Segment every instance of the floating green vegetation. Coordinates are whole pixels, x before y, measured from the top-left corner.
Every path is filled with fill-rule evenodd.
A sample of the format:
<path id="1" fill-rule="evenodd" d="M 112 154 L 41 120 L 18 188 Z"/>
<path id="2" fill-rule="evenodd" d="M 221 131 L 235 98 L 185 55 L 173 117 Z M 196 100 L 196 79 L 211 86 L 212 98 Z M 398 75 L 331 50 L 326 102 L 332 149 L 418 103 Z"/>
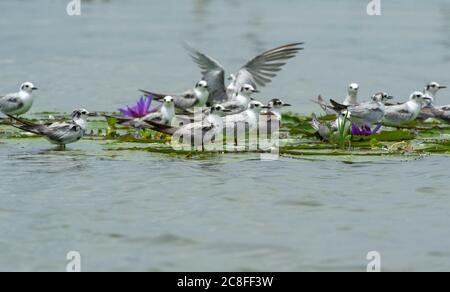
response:
<path id="1" fill-rule="evenodd" d="M 350 125 L 346 123 L 342 123 L 336 137 L 326 141 L 321 140 L 312 126 L 310 117 L 293 114 L 284 114 L 283 119 L 283 126 L 281 130 L 281 137 L 279 154 L 284 157 L 308 159 L 333 159 L 348 162 L 365 160 L 408 159 L 415 159 L 424 155 L 450 155 L 450 125 L 437 121 L 422 123 L 418 122 L 400 129 L 384 128 L 380 133 L 369 136 L 351 136 L 348 129 Z M 189 149 L 175 150 L 171 144 L 171 137 L 148 129 L 137 130 L 119 126 L 114 118 L 105 118 L 98 116 L 90 118 L 88 130 L 85 140 L 90 140 L 94 143 L 99 141 L 103 150 L 109 152 L 137 152 L 159 154 L 166 156 L 186 159 L 207 160 L 230 154 L 230 156 L 251 158 L 256 155 L 260 155 L 263 151 L 257 150 L 240 151 L 246 147 L 233 150 L 207 152 L 196 149 Z M 9 119 L 0 119 L 0 144 L 3 144 L 9 140 L 13 141 L 29 139 L 30 143 L 39 137 L 21 131 L 11 127 Z M 31 116 L 30 121 L 52 122 L 69 117 L 65 114 L 54 113 L 41 113 Z M 319 119 L 324 122 L 331 121 L 336 117 L 328 116 Z"/>

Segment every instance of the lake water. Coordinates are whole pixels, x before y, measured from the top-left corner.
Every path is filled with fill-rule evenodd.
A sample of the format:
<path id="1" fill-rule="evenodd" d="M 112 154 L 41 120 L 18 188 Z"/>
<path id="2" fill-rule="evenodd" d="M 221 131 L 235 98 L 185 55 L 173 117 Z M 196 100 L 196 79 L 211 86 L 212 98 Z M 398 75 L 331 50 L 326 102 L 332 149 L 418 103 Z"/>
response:
<path id="1" fill-rule="evenodd" d="M 450 201 L 448 190 L 450 158 L 441 156 L 373 162 L 345 163 L 333 160 L 311 161 L 284 158 L 271 162 L 263 162 L 253 155 L 224 155 L 205 160 L 172 158 L 152 153 L 104 151 L 107 145 L 86 140 L 71 146 L 68 152 L 56 152 L 44 141 L 0 140 L 0 170 L 2 186 L 0 192 L 0 270 L 65 271 L 66 254 L 72 250 L 81 252 L 83 271 L 311 271 L 365 271 L 368 251 L 381 252 L 383 271 L 450 270 Z M 31 1 L 1 0 L 0 39 L 1 92 L 14 92 L 22 81 L 31 80 L 40 88 L 33 110 L 68 112 L 81 106 L 91 110 L 112 111 L 123 105 L 133 103 L 138 96 L 137 87 L 176 93 L 193 85 L 201 76 L 180 44 L 185 40 L 218 59 L 233 71 L 257 53 L 287 42 L 306 41 L 305 49 L 263 92 L 262 101 L 279 95 L 294 105 L 294 110 L 301 113 L 321 112 L 308 100 L 320 94 L 341 99 L 349 82 L 359 81 L 363 98 L 383 89 L 403 100 L 432 80 L 450 86 L 450 4 L 445 0 L 421 1 L 382 1 L 382 16 L 370 17 L 366 14 L 366 1 L 259 0 L 113 1 L 82 1 L 82 17 L 68 17 L 65 11 L 68 1 L 37 0 Z M 438 103 L 450 104 L 450 91 L 439 95 Z"/>

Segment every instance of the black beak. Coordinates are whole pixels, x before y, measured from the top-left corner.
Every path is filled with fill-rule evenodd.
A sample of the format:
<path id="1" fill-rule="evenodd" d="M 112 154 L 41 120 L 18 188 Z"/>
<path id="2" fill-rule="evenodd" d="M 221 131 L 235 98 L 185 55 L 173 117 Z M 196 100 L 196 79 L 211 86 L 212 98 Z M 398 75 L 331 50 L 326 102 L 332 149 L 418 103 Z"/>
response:
<path id="1" fill-rule="evenodd" d="M 264 106 L 261 108 L 266 109 L 271 109 L 271 107 L 269 106 Z"/>
<path id="2" fill-rule="evenodd" d="M 284 106 L 282 107 L 289 107 L 293 105 L 286 103 L 282 105 Z"/>
<path id="3" fill-rule="evenodd" d="M 260 91 L 255 89 L 256 90 L 252 90 L 253 93 L 260 93 Z"/>
<path id="4" fill-rule="evenodd" d="M 387 99 L 390 100 L 394 99 L 394 96 L 387 96 Z"/>
<path id="5" fill-rule="evenodd" d="M 38 90 L 38 88 L 37 87 L 33 87 L 32 90 Z"/>
<path id="6" fill-rule="evenodd" d="M 448 87 L 446 86 L 439 86 L 439 89 L 446 89 Z"/>
<path id="7" fill-rule="evenodd" d="M 221 111 L 227 113 L 232 112 L 232 111 L 228 109 L 225 109 Z"/>

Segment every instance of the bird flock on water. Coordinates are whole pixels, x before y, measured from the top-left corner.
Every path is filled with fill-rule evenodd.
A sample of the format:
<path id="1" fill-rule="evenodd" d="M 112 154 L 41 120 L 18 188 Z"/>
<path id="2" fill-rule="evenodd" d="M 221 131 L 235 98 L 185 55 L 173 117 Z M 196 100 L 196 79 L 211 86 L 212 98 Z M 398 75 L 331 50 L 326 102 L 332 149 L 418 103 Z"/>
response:
<path id="1" fill-rule="evenodd" d="M 117 119 L 118 124 L 135 129 L 149 129 L 169 135 L 180 135 L 191 141 L 198 140 L 205 141 L 229 128 L 235 128 L 237 123 L 245 123 L 248 131 L 258 131 L 262 116 L 271 121 L 281 122 L 283 109 L 291 105 L 278 98 L 271 99 L 267 104 L 255 99 L 261 88 L 269 84 L 285 66 L 288 60 L 296 57 L 303 48 L 304 43 L 299 42 L 278 47 L 258 55 L 242 66 L 237 73 L 228 75 L 228 87 L 225 82 L 226 76 L 224 67 L 216 60 L 186 44 L 186 48 L 193 60 L 201 70 L 202 78 L 190 89 L 178 94 L 163 94 L 148 90 L 140 90 L 144 95 L 135 106 L 119 109 L 121 115 L 111 114 L 104 117 Z M 321 95 L 315 101 L 322 109 L 326 115 L 336 115 L 336 120 L 329 122 L 322 122 L 313 114 L 311 125 L 324 140 L 328 140 L 333 133 L 338 131 L 345 122 L 349 122 L 348 131 L 357 136 L 368 136 L 377 133 L 383 126 L 394 127 L 402 127 L 418 119 L 423 120 L 434 118 L 450 122 L 450 106 L 435 106 L 436 98 L 439 91 L 447 87 L 431 81 L 422 91 L 413 92 L 407 102 L 393 104 L 394 97 L 384 92 L 378 92 L 368 101 L 359 102 L 359 85 L 355 83 L 349 84 L 347 96 L 341 102 L 332 99 L 327 102 Z M 39 89 L 30 82 L 24 82 L 18 92 L 0 96 L 0 111 L 10 119 L 12 127 L 44 137 L 50 142 L 64 149 L 67 145 L 78 141 L 83 138 L 87 130 L 87 119 L 91 115 L 86 109 L 79 109 L 72 112 L 72 121 L 48 123 L 33 123 L 20 117 L 28 112 L 32 107 L 34 99 L 33 93 Z M 159 106 L 149 109 L 153 101 L 158 102 Z"/>

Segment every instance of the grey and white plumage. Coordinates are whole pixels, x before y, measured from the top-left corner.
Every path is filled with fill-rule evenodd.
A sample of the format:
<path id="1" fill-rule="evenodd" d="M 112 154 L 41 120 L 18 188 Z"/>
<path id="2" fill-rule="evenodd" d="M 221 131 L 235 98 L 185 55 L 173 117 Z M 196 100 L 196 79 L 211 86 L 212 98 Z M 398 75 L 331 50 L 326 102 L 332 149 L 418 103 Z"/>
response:
<path id="1" fill-rule="evenodd" d="M 68 144 L 74 143 L 80 140 L 84 135 L 87 129 L 87 119 L 89 112 L 83 108 L 72 112 L 72 122 L 57 122 L 49 124 L 36 124 L 8 115 L 12 119 L 18 122 L 20 124 L 18 125 L 13 124 L 13 126 L 24 131 L 45 137 L 50 143 L 57 145 L 63 148 Z"/>
<path id="2" fill-rule="evenodd" d="M 317 101 L 313 100 L 312 101 L 318 104 L 326 114 L 327 115 L 336 115 L 337 113 L 332 107 L 332 105 L 328 104 L 325 100 L 320 94 L 317 99 Z"/>
<path id="3" fill-rule="evenodd" d="M 24 114 L 28 112 L 31 108 L 34 100 L 33 95 L 33 91 L 37 90 L 33 83 L 29 82 L 26 82 L 21 85 L 19 92 L 15 93 L 6 94 L 5 96 L 0 96 L 0 112 L 8 115 L 19 116 Z"/>
<path id="4" fill-rule="evenodd" d="M 131 119 L 131 118 L 120 117 L 107 115 L 103 115 L 107 118 L 113 118 L 117 120 L 118 124 L 125 126 L 132 127 L 138 129 L 147 128 L 150 121 L 156 122 L 163 125 L 170 125 L 175 117 L 175 101 L 174 97 L 167 96 L 161 101 L 163 102 L 161 106 L 144 117 L 140 118 Z"/>
<path id="5" fill-rule="evenodd" d="M 336 134 L 339 130 L 339 128 L 345 126 L 344 132 L 348 132 L 352 123 L 350 119 L 351 115 L 348 111 L 343 111 L 337 115 L 337 120 L 330 122 L 321 122 L 314 113 L 312 116 L 311 126 L 317 131 L 317 135 L 322 139 L 326 141 L 329 141 L 335 133 Z M 347 122 L 344 124 L 345 120 Z"/>
<path id="6" fill-rule="evenodd" d="M 352 83 L 348 86 L 347 91 L 347 95 L 342 104 L 346 106 L 354 106 L 360 104 L 358 103 L 358 99 L 359 85 L 356 83 Z M 313 100 L 313 102 L 317 103 L 327 115 L 334 115 L 339 114 L 333 109 L 333 105 L 328 104 L 320 94 L 317 99 L 317 101 Z"/>
<path id="7" fill-rule="evenodd" d="M 221 64 L 212 58 L 187 45 L 185 46 L 189 51 L 195 63 L 197 63 L 202 71 L 203 79 L 208 82 L 210 89 L 210 96 L 208 102 L 211 105 L 223 103 L 231 99 L 233 95 L 239 92 L 243 86 L 247 84 L 252 85 L 256 90 L 259 86 L 263 87 L 269 84 L 286 63 L 287 60 L 295 57 L 299 51 L 304 50 L 300 46 L 305 43 L 295 43 L 279 47 L 268 51 L 257 56 L 248 62 L 235 74 L 231 75 L 231 83 L 226 89 L 225 84 L 225 69 Z"/>
<path id="8" fill-rule="evenodd" d="M 356 83 L 352 83 L 348 86 L 347 95 L 347 96 L 344 101 L 343 104 L 348 106 L 353 105 L 358 105 L 358 99 L 359 85 Z"/>
<path id="9" fill-rule="evenodd" d="M 331 101 L 334 110 L 338 112 L 346 111 L 350 112 L 352 122 L 361 127 L 364 126 L 370 126 L 381 123 L 384 117 L 385 113 L 385 104 L 388 100 L 393 99 L 393 97 L 383 92 L 380 92 L 375 94 L 370 102 L 365 102 L 358 105 L 342 105 L 332 100 Z"/>
<path id="10" fill-rule="evenodd" d="M 422 108 L 419 118 L 420 120 L 424 120 L 432 118 L 442 120 L 446 122 L 450 122 L 450 106 L 442 106 L 436 107 L 432 105 L 427 105 L 426 107 Z"/>
<path id="11" fill-rule="evenodd" d="M 225 116 L 223 119 L 226 128 L 234 128 L 238 124 L 247 124 L 251 131 L 257 130 L 259 122 L 259 118 L 262 111 L 265 107 L 264 104 L 258 101 L 251 101 L 248 106 L 247 110 L 243 112 L 237 114 Z"/>
<path id="12" fill-rule="evenodd" d="M 268 103 L 266 107 L 267 109 L 267 114 L 271 115 L 276 117 L 277 120 L 281 121 L 282 117 L 282 110 L 287 107 L 291 107 L 292 105 L 288 103 L 283 102 L 282 100 L 278 98 L 271 99 Z"/>
<path id="13" fill-rule="evenodd" d="M 197 83 L 193 89 L 190 89 L 185 92 L 181 94 L 175 95 L 160 94 L 152 92 L 145 90 L 139 90 L 148 96 L 149 96 L 158 101 L 162 101 L 167 96 L 172 96 L 174 99 L 174 104 L 176 108 L 184 111 L 188 111 L 196 107 L 204 107 L 208 100 L 210 94 L 208 85 L 207 81 L 202 80 Z"/>
<path id="14" fill-rule="evenodd" d="M 201 120 L 186 124 L 180 127 L 177 127 L 162 125 L 156 122 L 151 121 L 148 123 L 153 130 L 169 135 L 174 136 L 174 139 L 178 139 L 182 138 L 183 142 L 187 142 L 192 145 L 201 146 L 210 142 L 214 136 L 222 134 L 224 125 L 223 117 L 229 112 L 221 105 L 215 105 L 210 110 Z"/>
<path id="15" fill-rule="evenodd" d="M 385 115 L 383 119 L 383 125 L 388 126 L 396 127 L 405 125 L 412 122 L 417 119 L 426 101 L 430 99 L 430 97 L 426 96 L 421 92 L 416 92 L 412 93 L 408 102 L 398 105 L 386 106 L 385 111 Z"/>

